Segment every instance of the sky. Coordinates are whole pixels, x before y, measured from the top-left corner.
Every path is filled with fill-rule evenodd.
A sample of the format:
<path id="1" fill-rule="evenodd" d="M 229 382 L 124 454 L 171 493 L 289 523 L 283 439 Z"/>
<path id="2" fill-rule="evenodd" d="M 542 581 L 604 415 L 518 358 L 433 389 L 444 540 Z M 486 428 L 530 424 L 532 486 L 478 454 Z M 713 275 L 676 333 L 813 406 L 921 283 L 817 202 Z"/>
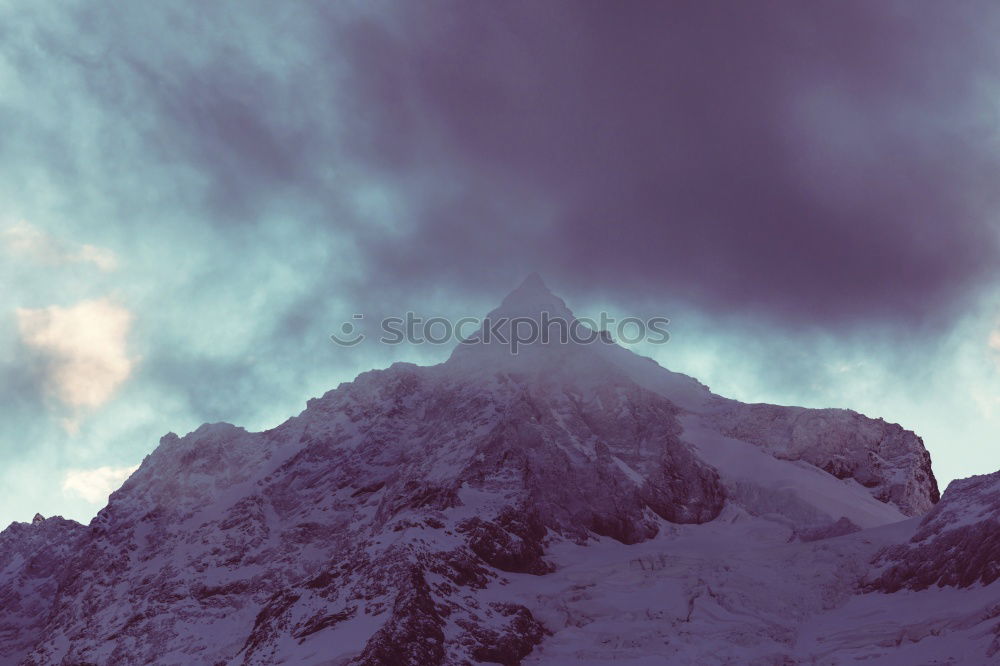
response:
<path id="1" fill-rule="evenodd" d="M 304 409 L 305 401 L 368 369 L 401 360 L 432 364 L 447 357 L 448 347 L 365 344 L 343 349 L 328 339 L 355 312 L 371 320 L 408 311 L 450 317 L 483 315 L 533 270 L 579 314 L 670 317 L 670 343 L 636 346 L 668 368 L 694 375 L 718 393 L 746 401 L 849 408 L 904 425 L 925 438 L 940 482 L 1000 469 L 1000 49 L 1000 7 L 991 2 L 544 2 L 476 2 L 207 3 L 0 3 L 0 485 L 0 524 L 56 514 L 87 521 L 166 432 L 187 433 L 203 422 L 227 421 L 256 430 L 273 426 Z"/>

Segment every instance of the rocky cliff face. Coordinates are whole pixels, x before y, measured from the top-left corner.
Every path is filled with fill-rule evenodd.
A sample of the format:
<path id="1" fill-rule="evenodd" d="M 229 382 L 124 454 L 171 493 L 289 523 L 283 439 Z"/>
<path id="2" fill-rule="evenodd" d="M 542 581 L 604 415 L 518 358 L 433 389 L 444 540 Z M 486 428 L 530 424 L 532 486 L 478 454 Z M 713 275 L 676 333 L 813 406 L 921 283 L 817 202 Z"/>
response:
<path id="1" fill-rule="evenodd" d="M 31 648 L 41 640 L 48 613 L 57 596 L 63 566 L 86 531 L 85 527 L 75 522 L 56 517 L 45 519 L 37 514 L 32 523 L 14 523 L 0 534 L 0 663 L 18 663 Z"/>
<path id="2" fill-rule="evenodd" d="M 876 499 L 896 506 L 907 516 L 923 515 L 930 510 L 939 499 L 937 483 L 932 470 L 930 457 L 919 437 L 896 424 L 869 418 L 852 411 L 839 409 L 810 409 L 759 404 L 736 404 L 722 410 L 714 419 L 724 435 L 758 445 L 779 459 L 805 461 L 840 479 L 853 479 L 869 490 Z"/>
<path id="3" fill-rule="evenodd" d="M 742 405 L 713 396 L 706 387 L 613 345 L 536 345 L 513 357 L 501 345 L 463 344 L 448 362 L 431 368 L 402 364 L 365 374 L 309 403 L 305 411 L 273 430 L 255 434 L 227 424 L 206 425 L 184 437 L 168 434 L 88 527 L 55 519 L 8 528 L 0 538 L 0 596 L 6 610 L 0 632 L 0 664 L 408 664 L 519 663 L 560 628 L 522 589 L 560 575 L 552 549 L 613 542 L 624 548 L 674 537 L 681 526 L 716 525 L 723 510 L 749 512 L 783 539 L 819 540 L 928 509 L 937 498 L 926 450 L 910 432 L 848 412 Z M 572 318 L 562 301 L 533 279 L 506 298 L 494 315 L 537 317 L 542 311 Z M 775 522 L 763 507 L 787 501 L 806 507 Z M 746 465 L 723 462 L 751 460 L 772 476 L 734 481 Z M 819 482 L 823 502 L 809 495 Z"/>
<path id="4" fill-rule="evenodd" d="M 973 477 L 952 483 L 937 506 L 923 518 L 916 532 L 908 543 L 892 546 L 881 552 L 875 563 L 883 568 L 878 577 L 868 585 L 868 589 L 893 592 L 903 589 L 922 590 L 931 586 L 946 587 L 967 587 L 978 584 L 990 585 L 1000 577 L 1000 471 L 992 474 Z"/>

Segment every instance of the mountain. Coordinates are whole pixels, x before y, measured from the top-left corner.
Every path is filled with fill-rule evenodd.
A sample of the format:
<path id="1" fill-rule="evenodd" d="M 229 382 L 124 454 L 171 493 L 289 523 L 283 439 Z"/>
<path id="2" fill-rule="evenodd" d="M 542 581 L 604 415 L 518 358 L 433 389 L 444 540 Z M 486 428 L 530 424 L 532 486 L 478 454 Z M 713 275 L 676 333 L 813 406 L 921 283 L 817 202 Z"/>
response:
<path id="1" fill-rule="evenodd" d="M 976 586 L 917 590 L 907 567 L 919 567 L 924 548 L 965 525 L 987 500 L 939 498 L 928 455 L 919 437 L 897 425 L 846 411 L 741 404 L 601 338 L 594 342 L 527 342 L 515 356 L 493 333 L 510 334 L 515 319 L 541 321 L 544 315 L 574 321 L 565 303 L 533 275 L 489 314 L 487 324 L 437 367 L 403 364 L 368 372 L 309 402 L 302 413 L 271 430 L 255 433 L 227 424 L 205 425 L 183 437 L 169 433 L 87 527 L 54 517 L 11 526 L 0 535 L 0 664 L 519 664 L 607 663 L 621 658 L 636 664 L 833 664 L 858 657 L 878 664 L 921 653 L 929 643 L 949 651 L 959 644 L 986 660 L 993 636 L 984 599 L 1000 602 L 985 564 Z M 956 625 L 940 615 L 941 593 L 952 606 L 970 609 Z M 977 558 L 974 539 L 966 534 L 964 557 Z M 939 571 L 955 565 L 940 557 Z"/>

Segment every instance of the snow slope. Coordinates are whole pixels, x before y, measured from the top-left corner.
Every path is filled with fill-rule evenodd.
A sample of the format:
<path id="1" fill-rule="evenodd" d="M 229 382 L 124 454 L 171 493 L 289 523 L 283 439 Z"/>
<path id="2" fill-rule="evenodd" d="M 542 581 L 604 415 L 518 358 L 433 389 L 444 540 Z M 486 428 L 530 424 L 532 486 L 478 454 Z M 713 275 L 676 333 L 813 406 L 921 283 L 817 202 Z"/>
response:
<path id="1" fill-rule="evenodd" d="M 621 663 L 637 665 L 767 664 L 813 664 L 827 666 L 858 663 L 893 666 L 942 664 L 983 665 L 996 663 L 1000 617 L 1000 585 L 961 590 L 950 588 L 888 594 L 858 592 L 879 548 L 908 539 L 916 527 L 914 520 L 816 542 L 786 541 L 790 533 L 735 509 L 709 525 L 666 529 L 655 539 L 631 547 L 606 540 L 585 547 L 565 543 L 551 551 L 558 570 L 543 582 L 517 577 L 507 586 L 519 589 L 518 600 L 554 631 L 523 663 L 544 665 Z"/>

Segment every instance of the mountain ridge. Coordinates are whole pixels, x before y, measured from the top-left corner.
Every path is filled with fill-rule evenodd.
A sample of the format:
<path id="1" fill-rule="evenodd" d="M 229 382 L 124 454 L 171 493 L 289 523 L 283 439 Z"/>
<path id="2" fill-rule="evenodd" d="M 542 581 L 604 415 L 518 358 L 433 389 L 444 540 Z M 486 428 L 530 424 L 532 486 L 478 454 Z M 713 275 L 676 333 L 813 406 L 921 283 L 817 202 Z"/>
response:
<path id="1" fill-rule="evenodd" d="M 720 531 L 727 524 L 751 527 L 753 544 L 821 543 L 921 515 L 935 503 L 937 489 L 926 450 L 913 433 L 851 412 L 747 405 L 713 395 L 704 385 L 612 344 L 527 346 L 526 353 L 505 357 L 497 344 L 461 345 L 446 363 L 425 367 L 402 363 L 365 373 L 308 402 L 305 411 L 268 431 L 252 433 L 231 424 L 205 424 L 182 438 L 169 432 L 88 526 L 64 527 L 73 547 L 54 551 L 47 595 L 28 605 L 18 593 L 37 567 L 11 565 L 0 579 L 0 598 L 18 598 L 22 642 L 0 642 L 0 664 L 98 663 L 351 664 L 456 664 L 474 661 L 521 663 L 567 629 L 546 614 L 547 602 L 523 594 L 522 579 L 557 581 L 571 567 L 551 555 L 561 549 L 647 548 Z M 538 279 L 530 277 L 494 312 L 504 316 L 573 315 Z M 20 526 L 6 538 L 24 544 Z"/>

